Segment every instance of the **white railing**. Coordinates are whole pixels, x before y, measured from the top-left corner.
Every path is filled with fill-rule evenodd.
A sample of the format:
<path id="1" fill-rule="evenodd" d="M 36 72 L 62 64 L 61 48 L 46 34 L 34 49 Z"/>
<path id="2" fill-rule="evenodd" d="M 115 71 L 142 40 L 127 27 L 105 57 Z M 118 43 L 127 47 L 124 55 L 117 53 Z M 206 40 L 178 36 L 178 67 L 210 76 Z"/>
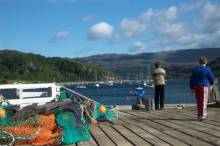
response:
<path id="1" fill-rule="evenodd" d="M 13 89 L 17 90 L 16 91 L 16 95 L 15 99 L 11 99 L 7 100 L 10 104 L 15 105 L 21 105 L 22 107 L 28 105 L 32 105 L 30 104 L 36 103 L 40 105 L 50 101 L 56 98 L 58 89 L 57 91 L 57 87 L 58 88 L 55 83 L 46 83 L 44 84 L 8 84 L 0 85 L 0 90 Z M 35 91 L 24 91 L 27 89 L 45 89 L 43 88 L 48 89 L 47 95 L 45 92 Z M 45 96 L 46 95 L 48 96 Z"/>

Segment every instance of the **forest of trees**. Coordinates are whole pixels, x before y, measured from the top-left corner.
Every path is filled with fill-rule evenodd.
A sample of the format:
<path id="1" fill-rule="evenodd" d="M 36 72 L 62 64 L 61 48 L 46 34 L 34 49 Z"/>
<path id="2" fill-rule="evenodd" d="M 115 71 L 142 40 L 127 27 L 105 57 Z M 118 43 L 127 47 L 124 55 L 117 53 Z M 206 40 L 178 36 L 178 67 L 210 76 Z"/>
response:
<path id="1" fill-rule="evenodd" d="M 105 68 L 99 67 L 95 65 L 84 63 L 67 58 L 51 57 L 45 57 L 40 55 L 36 55 L 31 53 L 24 53 L 16 51 L 2 50 L 0 53 L 0 83 L 27 82 L 62 82 L 81 81 L 85 81 L 106 80 L 108 76 L 115 76 L 111 70 Z"/>
<path id="2" fill-rule="evenodd" d="M 2 50 L 0 53 L 0 83 L 28 82 L 61 82 L 84 81 L 104 81 L 110 78 L 131 79 L 146 79 L 146 67 L 142 71 L 140 66 L 137 65 L 132 67 L 132 71 L 130 68 L 123 68 L 123 72 L 131 74 L 122 74 L 119 72 L 115 71 L 92 64 L 85 63 L 81 60 L 67 58 L 53 57 L 46 57 L 30 53 L 25 53 L 17 51 L 6 50 Z M 164 68 L 167 70 L 168 78 L 189 78 L 192 71 L 196 64 L 192 65 L 177 64 L 173 65 L 169 65 Z M 218 59 L 212 61 L 208 64 L 214 71 L 218 78 L 220 74 L 219 70 L 220 58 L 216 58 Z M 142 77 L 137 78 L 138 75 L 142 75 Z"/>

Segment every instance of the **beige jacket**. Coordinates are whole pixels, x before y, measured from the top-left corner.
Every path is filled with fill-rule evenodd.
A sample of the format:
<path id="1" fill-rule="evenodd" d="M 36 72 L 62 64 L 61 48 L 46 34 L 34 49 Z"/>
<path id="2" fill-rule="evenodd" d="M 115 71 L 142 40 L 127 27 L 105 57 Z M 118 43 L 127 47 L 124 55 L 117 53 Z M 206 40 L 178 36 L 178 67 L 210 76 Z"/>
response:
<path id="1" fill-rule="evenodd" d="M 160 68 L 156 68 L 153 73 L 153 78 L 155 86 L 156 85 L 165 85 L 166 71 L 163 69 L 159 67 Z"/>

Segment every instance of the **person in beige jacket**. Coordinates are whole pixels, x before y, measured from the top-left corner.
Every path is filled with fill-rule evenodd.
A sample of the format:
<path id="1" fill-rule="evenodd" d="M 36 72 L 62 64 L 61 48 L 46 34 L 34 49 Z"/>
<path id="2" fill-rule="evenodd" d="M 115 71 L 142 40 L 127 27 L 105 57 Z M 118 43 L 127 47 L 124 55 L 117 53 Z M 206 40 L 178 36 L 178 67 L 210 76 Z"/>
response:
<path id="1" fill-rule="evenodd" d="M 156 62 L 155 65 L 155 69 L 153 73 L 153 79 L 155 87 L 155 109 L 159 109 L 159 102 L 160 104 L 160 109 L 164 109 L 164 105 L 165 91 L 165 85 L 166 71 L 162 68 L 161 67 L 160 62 Z"/>

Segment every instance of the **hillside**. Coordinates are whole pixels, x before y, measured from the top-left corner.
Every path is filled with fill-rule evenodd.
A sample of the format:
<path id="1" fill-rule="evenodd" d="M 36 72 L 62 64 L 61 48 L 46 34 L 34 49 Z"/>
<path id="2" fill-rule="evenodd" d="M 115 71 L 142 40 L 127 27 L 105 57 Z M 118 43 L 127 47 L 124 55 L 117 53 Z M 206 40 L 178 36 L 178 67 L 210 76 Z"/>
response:
<path id="1" fill-rule="evenodd" d="M 210 61 L 211 61 L 219 57 L 220 57 L 220 48 L 208 48 L 204 49 L 189 49 L 185 50 L 169 51 L 157 53 L 143 53 L 134 55 L 120 54 L 106 54 L 98 55 L 82 58 L 78 58 L 77 60 L 83 61 L 87 63 L 90 63 L 113 69 L 116 73 L 124 78 L 130 78 L 135 79 L 138 75 L 140 79 L 143 75 L 143 77 L 146 77 L 147 71 L 147 65 L 148 63 L 151 67 L 150 71 L 151 69 L 152 71 L 154 62 L 158 60 L 162 62 L 162 64 L 167 70 L 170 79 L 171 78 L 184 78 L 188 77 L 192 69 L 197 63 L 198 58 L 202 56 L 207 56 L 209 60 Z"/>
<path id="2" fill-rule="evenodd" d="M 73 59 L 55 57 L 49 58 L 51 57 L 46 57 L 29 53 L 24 53 L 16 51 L 2 50 L 0 53 L 0 82 L 2 83 L 19 81 L 32 82 L 49 82 L 54 81 L 58 82 L 69 81 L 80 81 L 84 80 L 89 81 L 96 80 L 105 80 L 107 74 L 113 74 L 110 70 L 99 67 L 95 65 L 84 63 L 77 61 L 71 60 Z"/>

